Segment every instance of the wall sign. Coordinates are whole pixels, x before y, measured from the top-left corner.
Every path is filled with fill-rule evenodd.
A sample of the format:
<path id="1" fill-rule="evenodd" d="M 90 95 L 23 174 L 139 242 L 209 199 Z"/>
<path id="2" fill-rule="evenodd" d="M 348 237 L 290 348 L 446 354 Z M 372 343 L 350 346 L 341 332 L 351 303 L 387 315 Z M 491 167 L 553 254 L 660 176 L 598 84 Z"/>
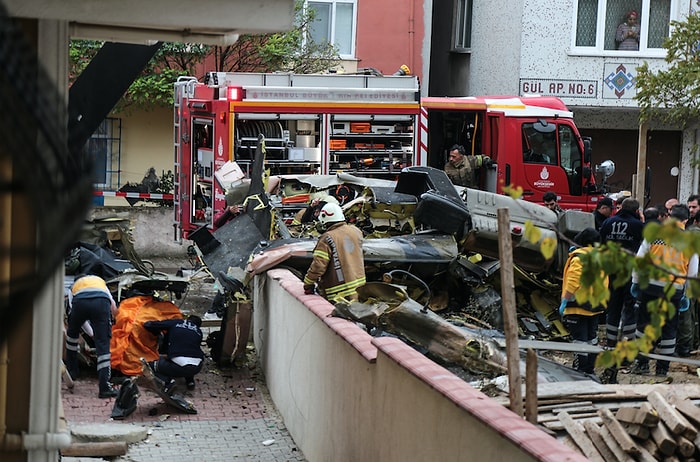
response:
<path id="1" fill-rule="evenodd" d="M 530 94 L 534 94 L 546 96 L 585 98 L 597 98 L 598 81 L 593 80 L 573 80 L 551 79 L 534 78 L 528 79 L 523 79 L 520 79 L 520 95 L 523 96 Z"/>

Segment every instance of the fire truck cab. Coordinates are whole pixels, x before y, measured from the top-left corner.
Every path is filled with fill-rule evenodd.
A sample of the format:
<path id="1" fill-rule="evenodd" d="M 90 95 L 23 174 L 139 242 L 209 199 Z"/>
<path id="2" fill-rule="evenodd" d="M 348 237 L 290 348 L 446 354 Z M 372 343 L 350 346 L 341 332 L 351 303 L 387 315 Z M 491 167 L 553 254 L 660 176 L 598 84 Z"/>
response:
<path id="1" fill-rule="evenodd" d="M 483 97 L 425 97 L 421 99 L 420 140 L 419 164 L 443 169 L 451 147 L 456 144 L 464 146 L 467 155 L 488 155 L 494 164 L 479 171 L 480 189 L 502 194 L 504 185 L 522 186 L 524 200 L 541 203 L 545 191 L 556 192 L 561 207 L 567 209 L 594 210 L 600 195 L 596 187 L 591 165 L 591 139 L 582 138 L 573 120 L 573 115 L 559 98 L 540 96 L 509 97 L 505 96 L 487 96 Z"/>

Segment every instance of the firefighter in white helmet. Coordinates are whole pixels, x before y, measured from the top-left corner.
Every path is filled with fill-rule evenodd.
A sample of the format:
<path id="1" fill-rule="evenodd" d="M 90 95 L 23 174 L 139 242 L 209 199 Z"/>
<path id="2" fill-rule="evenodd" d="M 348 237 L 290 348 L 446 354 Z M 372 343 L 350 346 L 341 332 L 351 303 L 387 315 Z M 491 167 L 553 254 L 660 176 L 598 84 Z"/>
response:
<path id="1" fill-rule="evenodd" d="M 305 294 L 313 294 L 317 283 L 320 292 L 325 298 L 332 302 L 342 299 L 357 299 L 356 289 L 366 283 L 362 245 L 362 233 L 356 226 L 346 223 L 342 208 L 337 204 L 328 202 L 321 210 L 318 218 L 326 230 L 319 238 L 313 252 L 313 260 L 303 280 Z"/>

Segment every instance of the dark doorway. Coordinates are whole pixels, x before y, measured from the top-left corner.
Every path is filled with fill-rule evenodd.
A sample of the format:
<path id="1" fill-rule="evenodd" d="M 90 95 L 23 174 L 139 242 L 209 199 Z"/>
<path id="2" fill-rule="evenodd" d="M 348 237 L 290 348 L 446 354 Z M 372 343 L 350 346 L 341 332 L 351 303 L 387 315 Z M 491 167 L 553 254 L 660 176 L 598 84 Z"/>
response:
<path id="1" fill-rule="evenodd" d="M 616 172 L 608 181 L 611 193 L 625 190 L 632 191 L 632 180 L 637 168 L 638 130 L 616 130 L 584 129 L 581 134 L 585 136 L 591 136 L 593 140 L 593 165 L 598 164 L 607 159 L 612 160 L 616 166 Z M 645 201 L 650 205 L 662 203 L 678 194 L 678 176 L 672 176 L 670 172 L 672 167 L 680 167 L 680 156 L 682 136 L 682 131 L 660 131 L 648 131 L 647 146 L 647 164 L 651 173 L 651 182 L 650 197 Z"/>

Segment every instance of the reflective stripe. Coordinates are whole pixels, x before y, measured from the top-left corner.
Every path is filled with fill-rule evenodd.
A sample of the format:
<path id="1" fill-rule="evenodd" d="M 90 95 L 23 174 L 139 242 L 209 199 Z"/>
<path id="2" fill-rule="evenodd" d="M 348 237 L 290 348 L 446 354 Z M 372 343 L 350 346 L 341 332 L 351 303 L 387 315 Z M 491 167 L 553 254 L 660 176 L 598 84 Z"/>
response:
<path id="1" fill-rule="evenodd" d="M 315 257 L 319 257 L 320 258 L 328 261 L 330 259 L 328 253 L 322 250 L 316 250 L 313 252 L 313 256 Z"/>
<path id="2" fill-rule="evenodd" d="M 359 287 L 366 283 L 366 278 L 359 278 L 359 279 L 342 284 L 326 289 L 326 295 L 335 295 L 341 292 L 346 293 L 350 293 L 355 291 Z"/>
<path id="3" fill-rule="evenodd" d="M 97 370 L 110 367 L 110 355 L 109 353 L 107 354 L 98 356 L 97 359 Z"/>

